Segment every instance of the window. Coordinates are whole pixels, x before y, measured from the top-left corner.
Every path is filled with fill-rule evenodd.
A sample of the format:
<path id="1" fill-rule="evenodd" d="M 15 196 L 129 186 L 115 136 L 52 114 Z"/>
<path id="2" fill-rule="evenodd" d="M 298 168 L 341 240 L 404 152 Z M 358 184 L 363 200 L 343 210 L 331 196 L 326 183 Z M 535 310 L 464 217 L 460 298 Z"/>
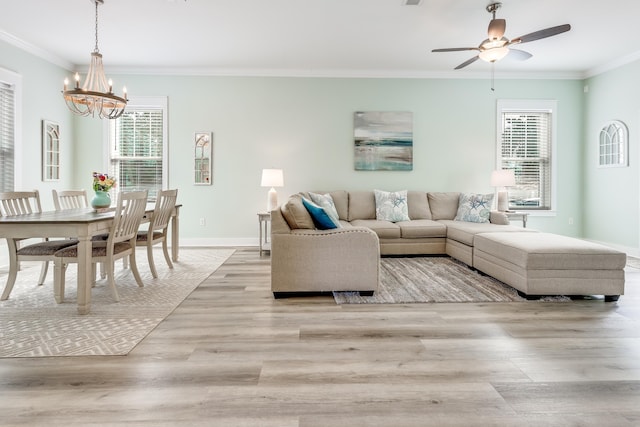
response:
<path id="1" fill-rule="evenodd" d="M 554 206 L 554 168 L 553 159 L 555 135 L 555 101 L 511 101 L 506 100 L 498 102 L 498 114 L 497 169 L 504 169 L 513 170 L 516 178 L 516 185 L 509 188 L 509 209 L 520 210 L 527 210 L 550 211 Z"/>
<path id="2" fill-rule="evenodd" d="M 19 143 L 20 139 L 19 116 L 20 112 L 19 103 L 20 99 L 21 77 L 13 73 L 0 68 L 0 163 L 1 167 L 0 172 L 0 192 L 13 191 L 21 184 L 15 180 L 19 175 L 16 170 L 20 164 L 20 158 Z"/>
<path id="3" fill-rule="evenodd" d="M 119 191 L 148 190 L 149 201 L 154 201 L 159 190 L 168 187 L 167 160 L 167 136 L 166 127 L 167 103 L 165 97 L 151 97 L 149 98 L 132 98 L 128 104 L 126 110 L 120 118 L 109 121 L 110 161 L 110 174 L 116 178 Z"/>
<path id="4" fill-rule="evenodd" d="M 628 135 L 626 126 L 623 122 L 617 121 L 613 121 L 604 125 L 600 131 L 599 140 L 599 161 L 598 165 L 601 167 L 624 167 L 628 166 L 628 160 L 627 156 L 628 146 Z"/>

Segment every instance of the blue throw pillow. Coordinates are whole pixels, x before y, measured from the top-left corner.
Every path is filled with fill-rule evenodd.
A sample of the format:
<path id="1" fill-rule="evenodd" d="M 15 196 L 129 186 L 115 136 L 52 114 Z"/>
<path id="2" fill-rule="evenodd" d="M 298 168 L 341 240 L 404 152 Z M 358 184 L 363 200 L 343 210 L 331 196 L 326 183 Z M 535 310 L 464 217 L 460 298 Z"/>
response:
<path id="1" fill-rule="evenodd" d="M 336 224 L 332 221 L 323 208 L 316 205 L 304 198 L 302 198 L 303 204 L 311 216 L 313 221 L 316 228 L 322 230 L 333 229 L 337 228 Z"/>

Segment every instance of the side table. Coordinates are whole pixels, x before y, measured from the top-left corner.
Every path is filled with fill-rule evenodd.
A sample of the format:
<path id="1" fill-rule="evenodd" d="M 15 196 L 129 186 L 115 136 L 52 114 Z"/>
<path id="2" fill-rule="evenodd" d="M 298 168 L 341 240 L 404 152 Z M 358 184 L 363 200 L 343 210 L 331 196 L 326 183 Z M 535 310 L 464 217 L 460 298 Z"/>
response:
<path id="1" fill-rule="evenodd" d="M 515 219 L 518 220 L 518 219 L 522 221 L 522 224 L 523 228 L 527 228 L 527 222 L 529 213 L 524 212 L 506 211 L 505 210 L 505 215 L 507 216 L 509 220 Z"/>
<path id="2" fill-rule="evenodd" d="M 269 239 L 270 230 L 269 228 L 271 220 L 270 212 L 258 212 L 259 230 L 259 254 L 261 257 L 264 251 L 271 251 L 271 245 Z"/>

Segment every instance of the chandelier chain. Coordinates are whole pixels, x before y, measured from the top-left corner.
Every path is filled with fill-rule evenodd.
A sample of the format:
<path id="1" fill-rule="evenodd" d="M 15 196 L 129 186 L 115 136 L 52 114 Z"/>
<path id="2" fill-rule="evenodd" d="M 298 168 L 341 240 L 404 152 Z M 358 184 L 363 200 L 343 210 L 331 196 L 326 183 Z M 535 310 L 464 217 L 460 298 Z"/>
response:
<path id="1" fill-rule="evenodd" d="M 95 3 L 95 46 L 94 50 L 95 52 L 99 52 L 98 45 L 98 9 L 99 1 L 96 0 Z"/>

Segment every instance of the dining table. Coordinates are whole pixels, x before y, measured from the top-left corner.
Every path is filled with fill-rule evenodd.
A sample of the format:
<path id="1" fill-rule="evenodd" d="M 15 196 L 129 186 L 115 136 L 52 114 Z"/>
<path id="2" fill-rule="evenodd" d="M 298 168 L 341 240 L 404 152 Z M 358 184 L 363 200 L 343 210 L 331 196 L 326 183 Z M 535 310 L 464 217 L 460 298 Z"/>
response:
<path id="1" fill-rule="evenodd" d="M 47 211 L 22 215 L 6 216 L 0 216 L 0 238 L 73 238 L 78 240 L 77 283 L 77 309 L 79 314 L 88 314 L 91 309 L 91 292 L 93 280 L 91 257 L 92 236 L 104 233 L 108 233 L 113 224 L 115 208 L 97 210 L 90 208 L 81 208 L 58 211 Z M 170 226 L 171 257 L 174 262 L 178 262 L 179 248 L 179 212 L 181 205 L 176 205 L 172 212 Z M 152 220 L 155 204 L 148 204 L 141 224 Z"/>

